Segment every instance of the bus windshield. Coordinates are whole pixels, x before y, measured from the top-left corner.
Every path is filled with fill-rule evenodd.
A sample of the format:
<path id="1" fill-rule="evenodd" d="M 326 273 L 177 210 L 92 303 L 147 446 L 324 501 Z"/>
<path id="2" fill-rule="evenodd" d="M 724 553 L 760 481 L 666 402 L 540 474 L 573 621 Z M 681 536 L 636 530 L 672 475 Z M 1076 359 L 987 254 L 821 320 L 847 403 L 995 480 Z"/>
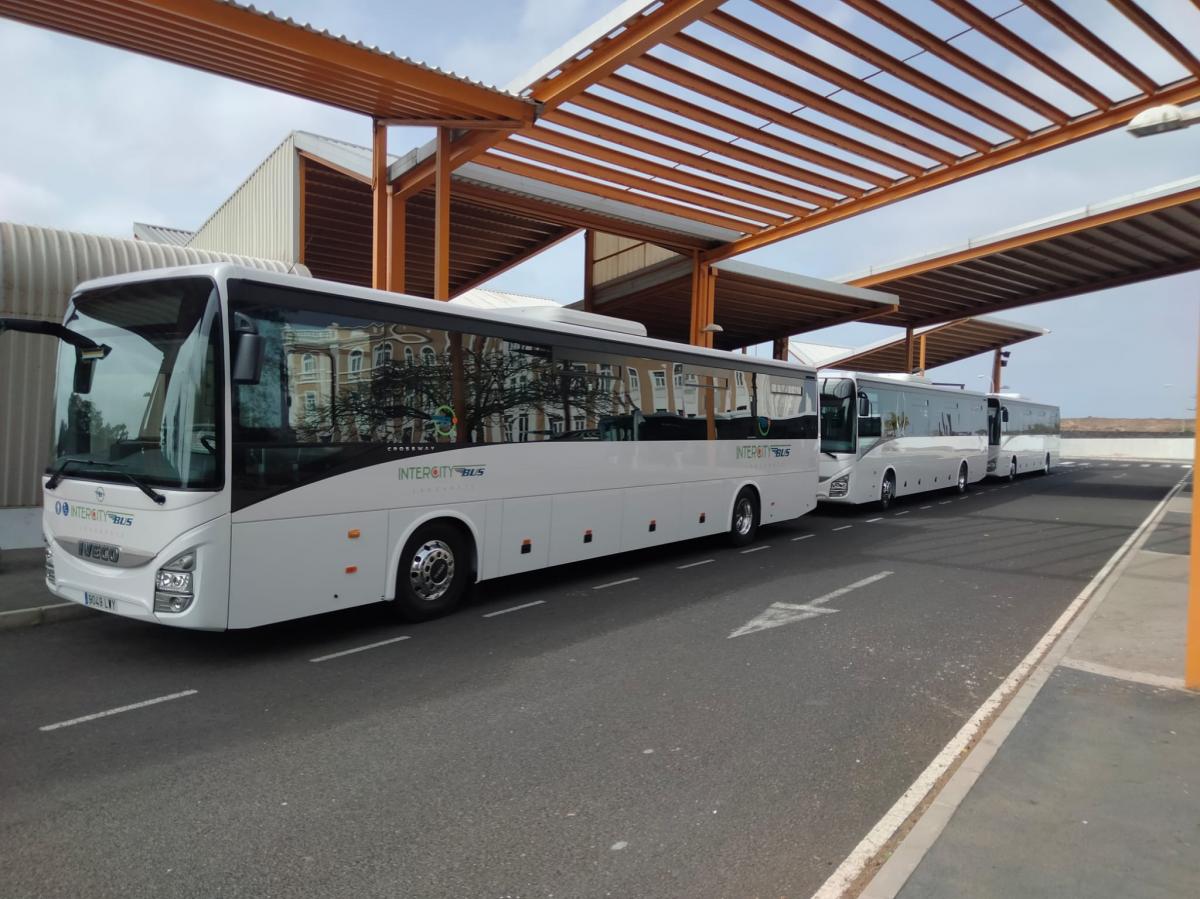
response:
<path id="1" fill-rule="evenodd" d="M 853 453 L 855 449 L 855 435 L 854 430 L 856 414 L 854 381 L 848 378 L 824 378 L 821 383 L 820 405 L 821 409 L 821 451 L 827 453 Z"/>
<path id="2" fill-rule="evenodd" d="M 66 343 L 60 344 L 57 370 L 53 454 L 48 471 L 72 477 L 117 481 L 136 480 L 165 488 L 219 488 L 222 482 L 220 410 L 222 345 L 216 286 L 208 278 L 180 278 L 97 290 L 76 297 L 67 309 L 66 327 L 102 346 L 103 357 L 93 358 Z"/>

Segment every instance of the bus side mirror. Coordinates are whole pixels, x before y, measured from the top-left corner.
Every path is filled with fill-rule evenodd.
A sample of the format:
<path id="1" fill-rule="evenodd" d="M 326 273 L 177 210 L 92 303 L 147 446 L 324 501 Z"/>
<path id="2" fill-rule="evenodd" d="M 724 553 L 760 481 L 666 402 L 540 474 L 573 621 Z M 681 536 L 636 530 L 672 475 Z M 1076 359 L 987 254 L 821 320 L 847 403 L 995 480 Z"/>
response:
<path id="1" fill-rule="evenodd" d="M 258 333 L 253 321 L 242 313 L 235 313 L 234 323 L 233 356 L 231 371 L 231 379 L 234 384 L 257 384 L 261 377 L 265 351 L 265 339 Z"/>
<path id="2" fill-rule="evenodd" d="M 1001 415 L 1002 421 L 1006 423 L 1009 422 L 1009 410 L 1005 407 L 1001 407 Z"/>
<path id="3" fill-rule="evenodd" d="M 860 391 L 858 395 L 858 414 L 860 418 L 868 418 L 871 414 L 871 404 L 869 398 L 866 393 Z"/>

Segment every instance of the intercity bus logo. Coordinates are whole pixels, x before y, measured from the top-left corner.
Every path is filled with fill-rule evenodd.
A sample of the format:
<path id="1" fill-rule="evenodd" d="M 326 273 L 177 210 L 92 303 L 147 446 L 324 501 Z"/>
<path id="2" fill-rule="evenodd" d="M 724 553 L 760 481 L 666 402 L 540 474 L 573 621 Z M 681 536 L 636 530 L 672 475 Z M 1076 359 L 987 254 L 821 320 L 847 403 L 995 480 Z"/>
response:
<path id="1" fill-rule="evenodd" d="M 772 445 L 752 444 L 737 446 L 736 451 L 736 459 L 745 459 L 786 458 L 790 456 L 791 447 L 786 445 Z"/>
<path id="2" fill-rule="evenodd" d="M 487 468 L 483 465 L 444 465 L 442 466 L 407 466 L 399 468 L 399 480 L 421 480 L 436 479 L 443 480 L 465 478 L 484 477 Z"/>
<path id="3" fill-rule="evenodd" d="M 63 517 L 127 527 L 132 526 L 135 518 L 131 515 L 124 515 L 93 507 L 65 501 L 55 501 L 55 514 Z"/>

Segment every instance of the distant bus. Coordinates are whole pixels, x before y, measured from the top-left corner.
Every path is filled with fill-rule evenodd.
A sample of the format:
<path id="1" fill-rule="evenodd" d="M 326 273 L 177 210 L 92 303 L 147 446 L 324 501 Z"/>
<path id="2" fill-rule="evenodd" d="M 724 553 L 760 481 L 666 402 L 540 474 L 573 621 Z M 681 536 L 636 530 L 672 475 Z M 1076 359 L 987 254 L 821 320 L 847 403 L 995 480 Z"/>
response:
<path id="1" fill-rule="evenodd" d="M 760 524 L 796 518 L 816 506 L 819 411 L 815 370 L 781 362 L 648 339 L 641 325 L 552 307 L 505 311 L 485 310 L 220 264 L 141 273 L 84 283 L 72 298 L 63 324 L 40 327 L 59 336 L 53 455 L 45 480 L 46 583 L 61 598 L 132 618 L 197 629 L 245 628 L 385 600 L 407 619 L 427 619 L 454 610 L 475 581 L 725 532 L 738 544 L 752 541 Z"/>
<path id="2" fill-rule="evenodd" d="M 855 504 L 875 502 L 885 509 L 898 497 L 947 488 L 962 492 L 985 476 L 987 457 L 987 406 L 984 394 L 934 385 L 917 376 L 883 375 L 823 370 L 820 374 L 821 451 L 818 499 L 825 502 Z"/>
<path id="3" fill-rule="evenodd" d="M 988 428 L 989 440 L 987 472 L 989 476 L 1013 480 L 1017 475 L 1031 472 L 1046 473 L 1058 462 L 1060 450 L 1060 414 L 1058 406 L 1036 403 L 1015 394 L 988 394 Z"/>

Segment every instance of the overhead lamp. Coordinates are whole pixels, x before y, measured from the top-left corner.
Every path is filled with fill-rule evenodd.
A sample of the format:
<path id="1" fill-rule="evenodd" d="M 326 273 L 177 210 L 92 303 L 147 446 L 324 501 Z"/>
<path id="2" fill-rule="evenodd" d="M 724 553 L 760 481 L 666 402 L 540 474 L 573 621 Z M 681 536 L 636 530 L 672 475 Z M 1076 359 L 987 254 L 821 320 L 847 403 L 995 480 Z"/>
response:
<path id="1" fill-rule="evenodd" d="M 1139 113 L 1126 125 L 1126 131 L 1135 137 L 1144 137 L 1183 129 L 1200 121 L 1200 111 L 1188 111 L 1176 105 L 1168 104 L 1150 108 Z"/>
<path id="2" fill-rule="evenodd" d="M 702 329 L 702 333 L 723 333 L 723 327 L 715 323 L 706 324 Z"/>

